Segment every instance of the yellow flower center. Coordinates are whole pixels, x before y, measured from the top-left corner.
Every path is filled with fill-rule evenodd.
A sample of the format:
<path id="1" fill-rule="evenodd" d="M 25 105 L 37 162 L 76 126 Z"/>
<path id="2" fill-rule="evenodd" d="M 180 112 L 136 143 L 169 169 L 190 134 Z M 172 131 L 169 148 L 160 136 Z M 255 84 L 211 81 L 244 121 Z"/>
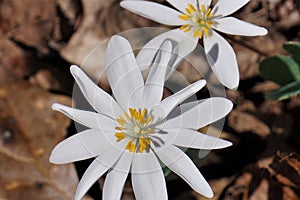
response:
<path id="1" fill-rule="evenodd" d="M 194 37 L 198 37 L 201 39 L 205 33 L 206 36 L 209 36 L 211 28 L 212 28 L 214 14 L 211 13 L 211 8 L 206 9 L 205 5 L 201 5 L 197 10 L 192 4 L 188 4 L 187 8 L 186 9 L 186 14 L 179 15 L 179 18 L 187 22 L 186 24 L 181 26 L 179 29 L 185 31 L 183 32 L 188 32 L 192 30 L 193 28 L 194 33 Z"/>
<path id="2" fill-rule="evenodd" d="M 135 153 L 139 152 L 142 153 L 149 150 L 151 141 L 149 137 L 150 134 L 154 134 L 155 133 L 150 123 L 152 119 L 152 117 L 147 113 L 147 109 L 143 109 L 136 110 L 138 109 L 129 108 L 129 112 L 124 114 L 125 116 L 126 117 L 120 116 L 116 120 L 118 124 L 119 125 L 115 127 L 115 129 L 121 131 L 114 134 L 117 139 L 116 141 L 119 142 L 123 140 L 123 139 L 128 137 L 129 141 L 126 146 L 125 149 L 131 152 L 131 153 Z"/>

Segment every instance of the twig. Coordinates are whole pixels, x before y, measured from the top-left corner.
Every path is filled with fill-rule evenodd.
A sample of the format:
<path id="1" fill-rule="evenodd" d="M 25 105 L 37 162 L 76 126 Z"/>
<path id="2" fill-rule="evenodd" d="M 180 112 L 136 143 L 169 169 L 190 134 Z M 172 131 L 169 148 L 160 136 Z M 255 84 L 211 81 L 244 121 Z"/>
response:
<path id="1" fill-rule="evenodd" d="M 34 163 L 35 161 L 35 160 L 31 158 L 27 158 L 22 156 L 17 155 L 9 151 L 2 147 L 0 147 L 0 153 L 3 154 L 8 157 L 20 162 L 25 163 Z"/>

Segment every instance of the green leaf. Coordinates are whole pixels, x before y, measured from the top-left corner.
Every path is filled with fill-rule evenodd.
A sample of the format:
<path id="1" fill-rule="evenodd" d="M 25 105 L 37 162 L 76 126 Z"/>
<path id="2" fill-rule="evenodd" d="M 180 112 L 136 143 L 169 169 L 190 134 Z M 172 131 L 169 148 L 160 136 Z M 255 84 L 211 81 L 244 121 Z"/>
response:
<path id="1" fill-rule="evenodd" d="M 262 77 L 268 80 L 270 80 L 282 86 L 290 82 L 295 81 L 295 80 L 300 81 L 300 69 L 298 64 L 292 58 L 285 56 L 276 56 L 268 58 L 267 58 L 260 62 L 259 70 Z"/>
<path id="2" fill-rule="evenodd" d="M 292 57 L 298 64 L 300 67 L 300 43 L 296 42 L 288 42 L 284 44 L 283 47 L 283 48 L 291 54 L 292 54 Z"/>
<path id="3" fill-rule="evenodd" d="M 267 97 L 270 99 L 277 100 L 284 100 L 296 95 L 300 93 L 300 82 L 296 81 L 293 82 L 288 84 L 278 89 L 273 91 L 268 94 L 267 93 Z"/>
<path id="4" fill-rule="evenodd" d="M 172 171 L 167 167 L 163 167 L 162 169 L 165 177 L 167 177 Z"/>

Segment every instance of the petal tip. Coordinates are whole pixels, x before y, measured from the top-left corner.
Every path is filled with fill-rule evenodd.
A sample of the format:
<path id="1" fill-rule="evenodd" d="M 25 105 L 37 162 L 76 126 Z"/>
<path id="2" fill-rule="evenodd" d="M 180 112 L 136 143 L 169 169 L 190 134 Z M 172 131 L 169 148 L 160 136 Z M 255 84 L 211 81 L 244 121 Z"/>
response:
<path id="1" fill-rule="evenodd" d="M 64 164 L 64 162 L 60 156 L 59 156 L 60 154 L 58 150 L 57 151 L 57 147 L 57 146 L 53 148 L 55 149 L 53 149 L 49 158 L 49 162 L 55 164 Z"/>
<path id="2" fill-rule="evenodd" d="M 263 36 L 268 34 L 268 30 L 266 28 L 262 28 L 261 34 L 259 35 Z"/>
<path id="3" fill-rule="evenodd" d="M 171 41 L 167 39 L 168 40 L 165 40 L 162 44 L 161 48 L 164 49 L 168 50 L 172 50 L 172 42 Z"/>
<path id="4" fill-rule="evenodd" d="M 70 67 L 70 71 L 73 75 L 77 73 L 80 69 L 80 67 L 76 65 L 71 65 Z"/>
<path id="5" fill-rule="evenodd" d="M 53 105 L 52 103 L 51 109 L 55 111 L 58 111 L 60 106 L 60 104 L 58 103 L 54 103 Z"/>
<path id="6" fill-rule="evenodd" d="M 192 85 L 191 86 L 192 91 L 195 93 L 199 91 L 206 85 L 206 81 L 203 79 L 201 80 L 199 80 Z"/>
<path id="7" fill-rule="evenodd" d="M 220 146 L 218 146 L 218 149 L 221 149 L 229 147 L 233 145 L 233 143 L 229 141 L 222 139 L 218 141 L 222 141 L 221 142 Z"/>

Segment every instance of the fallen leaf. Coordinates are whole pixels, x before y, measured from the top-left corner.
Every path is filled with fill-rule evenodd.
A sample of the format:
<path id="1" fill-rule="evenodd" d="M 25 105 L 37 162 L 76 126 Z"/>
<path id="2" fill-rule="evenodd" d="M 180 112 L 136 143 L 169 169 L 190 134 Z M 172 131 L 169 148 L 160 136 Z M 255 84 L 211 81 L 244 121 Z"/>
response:
<path id="1" fill-rule="evenodd" d="M 46 54 L 49 52 L 48 45 L 48 41 L 52 36 L 52 34 L 57 26 L 56 15 L 56 8 L 55 1 L 35 0 L 27 0 L 23 1 L 15 0 L 1 0 L 0 15 L 0 31 L 5 38 L 10 38 L 23 44 L 27 46 L 35 48 L 42 53 Z"/>
<path id="2" fill-rule="evenodd" d="M 78 178 L 73 164 L 65 165 L 54 165 L 48 162 L 50 153 L 55 145 L 60 141 L 64 139 L 66 135 L 66 128 L 69 126 L 70 120 L 61 114 L 51 110 L 51 105 L 55 102 L 62 103 L 68 105 L 72 104 L 70 98 L 60 95 L 54 95 L 44 91 L 40 88 L 32 85 L 27 82 L 24 81 L 20 82 L 0 82 L 0 158 L 1 162 L 0 169 L 0 190 L 1 198 L 13 200 L 16 199 L 72 199 L 78 182 Z"/>

